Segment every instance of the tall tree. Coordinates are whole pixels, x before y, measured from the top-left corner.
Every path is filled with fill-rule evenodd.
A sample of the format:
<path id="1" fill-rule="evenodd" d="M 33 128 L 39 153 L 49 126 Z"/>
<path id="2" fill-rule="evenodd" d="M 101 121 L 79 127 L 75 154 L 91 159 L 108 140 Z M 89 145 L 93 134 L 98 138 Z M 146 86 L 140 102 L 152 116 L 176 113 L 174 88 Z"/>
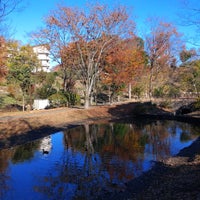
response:
<path id="1" fill-rule="evenodd" d="M 102 75 L 103 82 L 110 86 L 111 92 L 112 90 L 111 96 L 113 96 L 115 91 L 116 92 L 123 88 L 122 86 L 125 85 L 129 87 L 129 99 L 131 99 L 131 85 L 134 83 L 142 70 L 145 63 L 145 58 L 144 47 L 143 43 L 141 39 L 135 36 L 131 38 L 120 41 L 116 47 L 110 50 L 106 58 L 106 66 L 104 71 Z"/>
<path id="2" fill-rule="evenodd" d="M 7 72 L 6 62 L 7 54 L 6 46 L 6 42 L 4 38 L 5 37 L 0 37 L 0 80 L 2 80 L 3 76 L 4 78 Z"/>
<path id="3" fill-rule="evenodd" d="M 151 29 L 150 34 L 147 35 L 145 45 L 146 43 L 146 50 L 148 55 L 149 69 L 149 98 L 153 97 L 152 96 L 153 88 L 153 81 L 157 79 L 160 72 L 163 72 L 167 70 L 170 66 L 174 66 L 176 63 L 176 57 L 177 53 L 180 43 L 180 35 L 172 24 L 168 23 L 160 22 L 155 24 L 155 21 L 150 21 L 151 23 Z M 166 78 L 166 75 L 163 77 Z"/>
<path id="4" fill-rule="evenodd" d="M 31 95 L 33 92 L 33 84 L 34 86 L 32 75 L 34 68 L 38 67 L 39 63 L 38 59 L 31 46 L 28 45 L 19 47 L 16 43 L 13 43 L 12 46 L 11 53 L 8 60 L 8 64 L 9 70 L 7 78 L 9 83 L 13 83 L 19 86 L 21 90 L 22 94 L 22 98 L 23 112 L 25 109 L 25 95 Z"/>
<path id="5" fill-rule="evenodd" d="M 200 60 L 196 60 L 189 63 L 186 64 L 188 65 L 182 65 L 181 67 L 177 68 L 177 72 L 176 76 L 177 84 L 179 84 L 179 87 L 182 93 L 183 94 L 187 96 L 185 97 L 199 97 L 200 95 Z"/>
<path id="6" fill-rule="evenodd" d="M 81 9 L 64 7 L 60 6 L 53 12 L 47 17 L 46 24 L 46 28 L 42 29 L 39 33 L 35 35 L 39 38 L 41 43 L 49 43 L 51 47 L 53 55 L 55 60 L 59 60 L 62 66 L 66 67 L 62 61 L 61 56 L 61 51 L 63 54 L 63 49 L 69 45 L 69 44 L 74 43 L 75 51 L 77 55 L 76 64 L 74 67 L 79 74 L 79 76 L 82 81 L 84 88 L 85 108 L 88 108 L 92 91 L 95 85 L 95 81 L 98 77 L 103 67 L 100 64 L 104 55 L 108 49 L 112 48 L 116 45 L 115 40 L 116 36 L 123 38 L 126 38 L 129 34 L 133 32 L 135 26 L 133 22 L 129 20 L 129 17 L 127 13 L 126 8 L 120 6 L 112 8 L 107 7 L 109 6 L 96 4 L 96 5 L 89 6 L 87 10 L 83 10 Z"/>

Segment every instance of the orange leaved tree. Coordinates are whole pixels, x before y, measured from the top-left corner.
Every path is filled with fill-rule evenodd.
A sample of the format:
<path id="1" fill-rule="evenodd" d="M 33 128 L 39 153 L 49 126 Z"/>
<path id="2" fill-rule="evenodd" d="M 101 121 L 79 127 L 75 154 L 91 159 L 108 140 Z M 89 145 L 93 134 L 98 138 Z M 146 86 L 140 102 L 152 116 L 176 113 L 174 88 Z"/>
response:
<path id="1" fill-rule="evenodd" d="M 91 94 L 94 88 L 96 79 L 98 78 L 102 68 L 101 63 L 103 58 L 107 51 L 116 45 L 115 40 L 116 36 L 126 38 L 134 29 L 134 23 L 130 21 L 127 13 L 126 8 L 120 6 L 111 8 L 106 5 L 95 4 L 95 5 L 90 6 L 85 10 L 60 6 L 46 18 L 46 27 L 36 34 L 35 35 L 38 41 L 49 44 L 51 48 L 51 52 L 55 60 L 61 63 L 64 68 L 73 67 L 74 72 L 78 72 L 79 78 L 82 82 L 84 89 L 85 108 L 88 108 L 90 102 Z M 70 56 L 69 45 L 74 46 Z M 70 65 L 68 62 L 65 58 L 71 58 Z"/>
<path id="2" fill-rule="evenodd" d="M 6 42 L 4 38 L 5 37 L 0 37 L 0 81 L 4 76 L 5 78 L 5 76 L 7 72 L 6 61 L 7 55 L 6 46 Z"/>
<path id="3" fill-rule="evenodd" d="M 104 70 L 102 74 L 102 81 L 110 87 L 111 92 L 110 96 L 112 102 L 112 96 L 113 98 L 114 94 L 125 88 L 125 86 L 128 86 L 129 90 L 128 95 L 129 93 L 129 99 L 131 99 L 131 85 L 134 84 L 134 83 L 141 72 L 145 63 L 145 57 L 143 41 L 139 38 L 135 36 L 132 37 L 128 39 L 121 40 L 115 48 L 111 49 L 106 58 L 106 65 Z"/>

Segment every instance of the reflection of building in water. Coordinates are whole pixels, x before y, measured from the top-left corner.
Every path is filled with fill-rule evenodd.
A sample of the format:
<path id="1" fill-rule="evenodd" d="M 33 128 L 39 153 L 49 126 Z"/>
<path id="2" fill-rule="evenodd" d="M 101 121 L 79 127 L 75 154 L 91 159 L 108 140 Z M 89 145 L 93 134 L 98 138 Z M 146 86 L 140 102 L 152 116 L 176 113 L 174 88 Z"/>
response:
<path id="1" fill-rule="evenodd" d="M 47 154 L 51 151 L 52 147 L 52 145 L 51 136 L 46 136 L 48 137 L 43 137 L 45 138 L 41 139 L 41 143 L 39 148 L 40 150 L 43 154 Z"/>

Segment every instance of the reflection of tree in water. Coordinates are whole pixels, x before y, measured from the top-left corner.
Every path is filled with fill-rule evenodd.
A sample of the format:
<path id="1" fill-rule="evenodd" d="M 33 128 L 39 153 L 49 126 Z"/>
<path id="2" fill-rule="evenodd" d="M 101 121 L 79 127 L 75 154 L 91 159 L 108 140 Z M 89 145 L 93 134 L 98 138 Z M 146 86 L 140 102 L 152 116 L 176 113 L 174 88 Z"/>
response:
<path id="1" fill-rule="evenodd" d="M 196 129 L 197 126 L 191 126 L 191 124 L 183 123 L 175 121 L 154 121 L 144 126 L 143 131 L 144 132 L 149 135 L 148 142 L 148 150 L 147 148 L 148 153 L 152 153 L 154 156 L 154 160 L 159 160 L 170 156 L 171 154 L 170 149 L 171 145 L 171 141 L 170 137 L 172 138 L 177 137 L 177 135 L 180 131 L 180 141 L 184 142 L 193 139 L 195 139 L 199 129 Z"/>
<path id="2" fill-rule="evenodd" d="M 58 199 L 64 199 L 71 194 L 74 193 L 76 198 L 88 199 L 93 196 L 100 195 L 102 191 L 106 192 L 120 190 L 124 187 L 124 183 L 134 178 L 134 168 L 138 170 L 142 171 L 142 162 L 135 162 L 143 159 L 144 144 L 140 146 L 141 137 L 139 132 L 135 133 L 132 125 L 125 124 L 115 125 L 107 125 L 86 125 L 65 131 L 64 136 L 65 150 L 61 158 L 62 162 L 56 164 L 55 168 L 49 171 L 48 175 L 42 178 L 40 186 L 35 187 L 35 190 L 43 193 L 51 199 L 57 198 Z M 141 156 L 138 160 L 138 152 Z"/>
<path id="3" fill-rule="evenodd" d="M 10 188 L 8 183 L 10 178 L 8 174 L 9 174 L 8 172 L 9 162 L 10 160 L 15 164 L 19 162 L 23 162 L 23 161 L 31 159 L 34 155 L 34 151 L 36 150 L 38 146 L 38 142 L 32 142 L 22 145 L 18 146 L 13 148 L 0 150 L 0 199 L 3 199 L 3 197 Z"/>
<path id="4" fill-rule="evenodd" d="M 23 162 L 27 160 L 29 160 L 34 157 L 34 153 L 39 147 L 40 141 L 36 141 L 28 143 L 27 143 L 23 145 L 16 147 L 13 155 L 12 159 L 11 159 L 14 164 L 19 162 Z"/>
<path id="5" fill-rule="evenodd" d="M 200 128 L 199 124 L 194 124 L 196 125 L 190 126 L 191 132 L 191 134 L 196 136 L 200 136 Z"/>
<path id="6" fill-rule="evenodd" d="M 195 139 L 197 135 L 198 137 L 200 134 L 200 129 L 199 125 L 195 125 L 191 126 L 191 124 L 185 123 L 178 123 L 177 125 L 177 129 L 178 127 L 181 131 L 180 138 L 180 140 L 184 142 L 187 141 L 192 140 L 190 139 Z"/>
<path id="7" fill-rule="evenodd" d="M 143 130 L 149 136 L 148 141 L 149 144 L 147 149 L 148 153 L 154 154 L 152 155 L 154 156 L 153 160 L 159 160 L 165 157 L 170 155 L 170 142 L 169 135 L 168 131 L 167 126 L 164 126 L 164 121 L 157 121 L 155 122 L 145 126 Z"/>
<path id="8" fill-rule="evenodd" d="M 9 190 L 8 181 L 10 178 L 7 174 L 7 172 L 9 164 L 9 159 L 12 157 L 13 151 L 9 149 L 3 149 L 5 150 L 0 150 L 0 199 L 4 199 L 3 198 L 6 192 L 7 191 Z"/>
<path id="9" fill-rule="evenodd" d="M 79 126 L 75 128 L 66 130 L 64 132 L 64 145 L 66 149 L 71 148 L 73 152 L 74 151 L 78 151 L 76 150 L 83 152 L 88 151 L 86 152 L 94 153 L 94 149 L 98 144 L 99 142 L 97 137 L 98 131 L 98 126 L 90 126 L 86 124 L 83 126 Z"/>
<path id="10" fill-rule="evenodd" d="M 49 199 L 73 199 L 87 199 L 90 197 L 100 194 L 102 188 L 108 189 L 105 180 L 107 179 L 105 174 L 101 169 L 101 162 L 97 159 L 95 154 L 93 155 L 87 152 L 83 154 L 77 155 L 75 159 L 71 154 L 70 149 L 67 150 L 65 150 L 60 161 L 54 168 L 50 170 L 46 176 L 38 181 L 42 184 L 35 187 L 35 191 L 43 193 Z"/>
<path id="11" fill-rule="evenodd" d="M 65 199 L 69 197 L 68 199 L 91 199 L 103 192 L 118 191 L 124 187 L 125 182 L 132 179 L 143 172 L 144 150 L 154 154 L 156 160 L 170 155 L 170 145 L 169 135 L 176 135 L 177 128 L 181 128 L 176 123 L 167 121 L 157 121 L 143 125 L 142 127 L 135 124 L 116 124 L 94 125 L 87 125 L 78 127 L 65 131 L 64 134 L 63 140 L 65 147 L 61 160 L 61 162 L 57 163 L 48 173 L 47 175 L 40 180 L 41 185 L 35 187 L 35 190 L 48 196 L 49 199 Z"/>
<path id="12" fill-rule="evenodd" d="M 141 144 L 140 140 L 143 140 L 144 136 L 145 135 L 140 134 L 140 130 L 134 129 L 136 128 L 132 125 L 126 124 L 110 124 L 110 129 L 107 129 L 108 132 L 105 137 L 107 137 L 109 142 L 104 144 L 100 153 L 101 154 L 102 162 L 105 163 L 105 166 L 109 173 L 112 180 L 113 179 L 124 180 L 124 179 L 128 180 L 132 179 L 137 175 L 141 173 L 143 169 L 142 162 L 143 164 L 144 146 L 146 144 Z M 114 165 L 113 162 L 117 162 Z"/>

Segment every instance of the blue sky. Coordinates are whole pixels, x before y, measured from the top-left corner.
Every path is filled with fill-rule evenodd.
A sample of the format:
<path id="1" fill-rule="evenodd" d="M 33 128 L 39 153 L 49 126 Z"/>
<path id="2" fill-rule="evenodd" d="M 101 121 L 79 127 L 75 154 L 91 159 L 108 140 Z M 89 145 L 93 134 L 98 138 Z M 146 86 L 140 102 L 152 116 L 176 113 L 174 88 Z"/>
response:
<path id="1" fill-rule="evenodd" d="M 43 18 L 48 15 L 51 10 L 55 9 L 58 3 L 63 4 L 67 6 L 72 6 L 83 7 L 89 0 L 75 0 L 77 1 L 69 0 L 23 0 L 25 5 L 23 9 L 19 12 L 13 13 L 10 17 L 11 25 L 13 29 L 13 37 L 18 40 L 20 40 L 24 43 L 27 43 L 28 41 L 27 33 L 30 33 L 31 31 L 35 31 L 43 25 Z M 146 19 L 153 16 L 157 16 L 163 19 L 163 21 L 168 21 L 172 22 L 177 26 L 179 31 L 185 34 L 187 37 L 191 35 L 195 34 L 195 30 L 191 27 L 186 27 L 180 26 L 180 17 L 178 16 L 181 12 L 182 7 L 181 0 L 127 0 L 121 1 L 123 0 L 118 0 L 119 4 L 125 5 L 131 9 L 131 13 L 135 18 L 136 23 L 138 32 L 138 34 L 142 34 L 142 32 L 146 31 L 146 22 L 145 24 Z M 117 0 L 104 0 L 105 3 L 110 4 L 116 4 Z M 189 0 L 194 1 L 196 0 Z"/>

